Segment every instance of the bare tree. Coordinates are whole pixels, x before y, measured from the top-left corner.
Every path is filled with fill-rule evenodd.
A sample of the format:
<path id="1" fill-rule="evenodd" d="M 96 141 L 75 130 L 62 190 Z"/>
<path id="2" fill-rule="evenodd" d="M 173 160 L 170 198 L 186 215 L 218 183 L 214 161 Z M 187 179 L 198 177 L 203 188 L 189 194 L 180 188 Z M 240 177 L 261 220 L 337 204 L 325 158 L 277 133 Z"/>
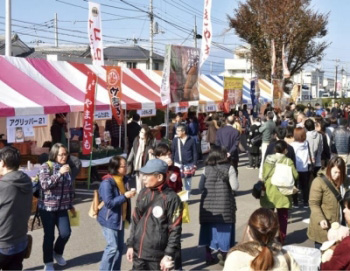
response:
<path id="1" fill-rule="evenodd" d="M 274 40 L 276 51 L 276 78 L 283 78 L 282 65 L 282 46 L 285 45 L 285 51 L 287 59 L 287 65 L 291 74 L 292 75 L 300 71 L 305 64 L 310 64 L 315 63 L 323 57 L 324 50 L 330 45 L 327 42 L 318 40 L 326 36 L 327 32 L 326 28 L 329 14 L 322 14 L 316 11 L 311 10 L 310 5 L 310 0 L 248 0 L 244 3 L 240 3 L 237 9 L 235 9 L 233 17 L 228 16 L 231 28 L 235 29 L 237 35 L 251 46 L 251 57 L 255 71 L 260 78 L 271 79 L 271 40 Z"/>

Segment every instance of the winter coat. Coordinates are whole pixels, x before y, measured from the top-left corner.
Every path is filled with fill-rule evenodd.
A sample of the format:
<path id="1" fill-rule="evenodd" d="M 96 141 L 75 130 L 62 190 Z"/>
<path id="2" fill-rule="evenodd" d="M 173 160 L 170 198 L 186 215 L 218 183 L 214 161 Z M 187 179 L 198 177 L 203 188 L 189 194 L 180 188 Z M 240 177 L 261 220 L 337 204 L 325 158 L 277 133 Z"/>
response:
<path id="1" fill-rule="evenodd" d="M 262 158 L 264 162 L 266 158 L 269 155 L 274 154 L 276 153 L 275 148 L 277 140 L 272 140 L 270 144 L 268 146 L 265 152 L 265 154 L 263 158 Z M 292 146 L 288 144 L 287 145 L 287 152 L 286 157 L 290 158 L 293 162 L 295 166 L 296 163 L 296 159 L 294 150 Z"/>
<path id="2" fill-rule="evenodd" d="M 256 136 L 257 136 L 262 133 L 259 132 L 260 124 L 253 124 L 250 128 L 250 130 L 247 137 L 247 145 L 249 149 L 247 150 L 251 153 L 249 154 L 258 155 L 259 155 L 260 151 L 260 148 L 261 144 L 259 145 L 254 145 L 254 147 L 251 143 L 251 140 Z"/>
<path id="3" fill-rule="evenodd" d="M 135 160 L 139 146 L 139 136 L 138 136 L 134 139 L 133 146 L 127 160 L 128 167 L 130 165 L 132 165 L 134 169 L 135 168 L 136 158 Z M 149 150 L 154 149 L 155 149 L 156 145 L 155 140 L 147 140 L 144 150 L 142 158 L 142 166 L 144 166 L 146 164 L 150 157 Z"/>
<path id="4" fill-rule="evenodd" d="M 342 126 L 340 126 L 334 130 L 332 137 L 332 141 L 334 145 L 335 153 L 339 155 L 346 155 L 350 153 L 350 131 L 345 128 L 347 127 L 340 125 Z"/>
<path id="5" fill-rule="evenodd" d="M 132 215 L 132 221 L 130 235 L 127 241 L 127 246 L 133 248 L 135 254 L 138 258 L 150 261 L 159 261 L 166 255 L 174 258 L 176 252 L 181 248 L 182 214 L 183 208 L 182 203 L 177 194 L 164 183 L 159 186 L 154 188 L 143 188 L 140 192 L 137 199 L 135 208 Z"/>
<path id="6" fill-rule="evenodd" d="M 336 198 L 332 192 L 324 181 L 320 176 L 320 174 L 325 174 L 325 171 L 319 171 L 316 178 L 312 182 L 310 190 L 309 203 L 310 208 L 311 212 L 310 217 L 310 221 L 307 232 L 308 238 L 315 242 L 322 243 L 328 240 L 327 237 L 327 230 L 321 228 L 319 223 L 323 220 L 327 220 L 329 228 L 333 222 L 340 222 L 340 205 Z M 332 181 L 329 182 L 340 192 L 333 183 Z"/>
<path id="7" fill-rule="evenodd" d="M 7 248 L 18 244 L 27 240 L 28 222 L 31 213 L 32 193 L 32 183 L 30 178 L 24 173 L 20 171 L 13 171 L 6 174 L 0 178 L 0 217 L 1 221 L 0 226 L 0 248 Z"/>
<path id="8" fill-rule="evenodd" d="M 240 140 L 240 134 L 238 130 L 234 128 L 230 125 L 226 125 L 218 130 L 216 136 L 216 145 L 225 147 L 228 153 L 230 153 L 231 157 L 235 159 L 238 159 L 238 147 Z"/>
<path id="9" fill-rule="evenodd" d="M 307 134 L 307 140 L 309 144 L 310 149 L 311 157 L 314 162 L 314 165 L 317 167 L 321 167 L 321 156 L 323 149 L 323 142 L 322 135 L 320 134 L 315 130 L 311 131 L 308 131 Z"/>
<path id="10" fill-rule="evenodd" d="M 203 190 L 200 203 L 200 224 L 207 223 L 235 223 L 236 203 L 236 201 L 232 191 L 237 190 L 238 186 L 238 182 L 235 170 L 229 163 L 213 166 L 206 166 L 200 182 L 200 190 Z M 230 178 L 235 180 L 234 184 L 230 185 Z"/>
<path id="11" fill-rule="evenodd" d="M 263 166 L 263 178 L 265 185 L 266 190 L 264 195 L 260 199 L 260 203 L 262 207 L 267 208 L 291 208 L 292 204 L 292 195 L 287 195 L 289 196 L 284 195 L 280 192 L 276 186 L 271 183 L 271 179 L 275 171 L 275 166 L 276 162 L 286 164 L 292 168 L 293 177 L 295 181 L 298 179 L 298 173 L 295 168 L 294 164 L 292 160 L 288 158 L 283 154 L 276 153 L 272 155 L 267 156 Z"/>
<path id="12" fill-rule="evenodd" d="M 307 172 L 308 170 L 309 155 L 308 146 L 308 142 L 306 141 L 302 142 L 292 142 L 291 145 L 293 148 L 295 153 L 296 163 L 296 168 L 298 172 Z"/>
<path id="13" fill-rule="evenodd" d="M 104 176 L 99 188 L 99 199 L 105 203 L 98 213 L 97 221 L 104 227 L 115 230 L 122 230 L 123 224 L 122 215 L 122 207 L 123 203 L 127 202 L 127 209 L 126 220 L 130 223 L 130 216 L 131 212 L 130 205 L 130 200 L 123 195 L 121 195 L 117 185 L 112 175 Z M 127 184 L 127 180 L 124 176 L 124 184 Z"/>
<path id="14" fill-rule="evenodd" d="M 210 120 L 212 121 L 207 121 L 208 128 L 207 141 L 212 144 L 215 144 L 216 140 L 216 133 L 219 128 L 216 128 L 217 126 L 218 125 L 216 120 Z"/>

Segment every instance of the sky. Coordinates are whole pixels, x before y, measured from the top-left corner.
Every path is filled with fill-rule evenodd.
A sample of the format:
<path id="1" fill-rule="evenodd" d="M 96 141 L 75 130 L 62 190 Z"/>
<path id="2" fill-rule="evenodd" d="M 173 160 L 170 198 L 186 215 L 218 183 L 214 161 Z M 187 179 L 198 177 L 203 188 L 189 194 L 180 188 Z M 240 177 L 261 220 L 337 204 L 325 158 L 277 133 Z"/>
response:
<path id="1" fill-rule="evenodd" d="M 12 31 L 18 33 L 21 39 L 30 46 L 35 46 L 35 43 L 54 44 L 53 22 L 54 14 L 58 14 L 59 45 L 68 44 L 80 46 L 88 45 L 87 29 L 88 3 L 84 0 L 12 0 Z M 149 49 L 149 19 L 146 12 L 149 7 L 149 0 L 94 0 L 101 4 L 103 33 L 104 37 L 104 46 L 113 45 L 133 45 L 135 39 L 141 47 Z M 158 24 L 160 33 L 154 35 L 154 44 L 155 52 L 161 55 L 164 54 L 166 44 L 174 44 L 194 47 L 193 31 L 196 19 L 197 27 L 197 33 L 202 34 L 202 22 L 203 0 L 153 0 L 155 20 Z M 331 43 L 319 67 L 325 71 L 325 77 L 335 77 L 335 59 L 339 59 L 339 70 L 343 69 L 350 74 L 350 51 L 348 47 L 350 36 L 347 20 L 350 14 L 350 0 L 311 0 L 312 9 L 329 14 L 328 34 L 325 40 Z M 232 15 L 234 10 L 239 4 L 239 0 L 212 0 L 213 44 L 211 54 L 202 68 L 201 72 L 217 74 L 224 71 L 224 59 L 233 57 L 233 50 L 244 43 L 229 26 L 227 16 Z M 0 35 L 5 33 L 5 0 L 0 0 Z M 198 40 L 198 49 L 202 40 Z M 308 68 L 316 68 L 315 64 Z"/>

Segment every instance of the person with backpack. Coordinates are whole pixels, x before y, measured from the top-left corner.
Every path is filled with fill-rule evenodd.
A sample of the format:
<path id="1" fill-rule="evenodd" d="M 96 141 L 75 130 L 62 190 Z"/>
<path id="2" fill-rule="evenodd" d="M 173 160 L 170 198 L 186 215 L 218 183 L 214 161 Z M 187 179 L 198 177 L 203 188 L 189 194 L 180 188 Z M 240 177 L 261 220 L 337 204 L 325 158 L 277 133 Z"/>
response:
<path id="1" fill-rule="evenodd" d="M 20 154 L 18 150 L 12 147 L 6 146 L 0 150 L 0 217 L 1 221 L 0 226 L 0 270 L 22 270 L 23 267 L 22 262 L 27 249 L 28 243 L 27 230 L 28 232 L 28 221 L 31 212 L 32 194 L 32 183 L 30 178 L 24 173 L 18 170 L 20 163 Z"/>
<path id="2" fill-rule="evenodd" d="M 136 194 L 135 188 L 127 192 L 126 186 L 127 182 L 126 173 L 126 166 L 127 164 L 126 159 L 120 156 L 115 156 L 110 159 L 108 168 L 109 174 L 105 175 L 99 189 L 99 199 L 103 202 L 103 206 L 98 213 L 97 220 L 101 226 L 107 244 L 102 257 L 100 265 L 100 270 L 120 270 L 121 266 L 121 260 L 123 252 L 124 240 L 124 229 L 125 225 L 130 223 L 131 210 L 130 201 Z"/>
<path id="3" fill-rule="evenodd" d="M 52 147 L 49 154 L 49 162 L 42 164 L 39 174 L 40 190 L 38 202 L 38 209 L 44 230 L 43 251 L 43 258 L 46 271 L 54 270 L 53 260 L 55 259 L 58 264 L 62 266 L 66 265 L 66 261 L 63 257 L 64 248 L 70 237 L 71 231 L 68 213 L 68 209 L 75 215 L 75 210 L 73 206 L 74 192 L 74 187 L 71 175 L 71 170 L 67 162 L 69 154 L 66 146 L 60 143 L 56 143 Z M 55 227 L 57 227 L 59 235 L 55 243 Z"/>
<path id="4" fill-rule="evenodd" d="M 268 155 L 263 165 L 263 178 L 266 190 L 260 198 L 260 203 L 263 208 L 277 209 L 280 231 L 280 241 L 283 245 L 287 232 L 288 216 L 288 209 L 291 209 L 292 205 L 292 196 L 295 183 L 298 178 L 298 173 L 292 160 L 286 156 L 287 148 L 287 142 L 280 140 L 275 143 L 275 154 Z M 282 186 L 277 186 L 275 182 L 275 178 L 280 182 L 285 182 Z M 282 173 L 287 172 L 288 170 L 288 174 L 282 175 Z M 289 181 L 293 181 L 290 184 Z"/>

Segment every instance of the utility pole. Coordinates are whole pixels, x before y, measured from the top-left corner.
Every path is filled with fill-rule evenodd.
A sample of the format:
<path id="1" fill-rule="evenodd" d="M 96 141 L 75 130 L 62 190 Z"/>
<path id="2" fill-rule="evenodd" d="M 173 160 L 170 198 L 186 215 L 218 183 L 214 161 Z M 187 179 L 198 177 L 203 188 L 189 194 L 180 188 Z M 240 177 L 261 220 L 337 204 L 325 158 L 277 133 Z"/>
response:
<path id="1" fill-rule="evenodd" d="M 11 56 L 12 54 L 12 48 L 11 29 L 11 0 L 6 0 L 6 8 L 5 6 L 6 12 L 6 27 L 5 41 L 5 55 L 7 56 Z"/>
<path id="2" fill-rule="evenodd" d="M 194 32 L 194 43 L 196 50 L 197 48 L 197 30 L 196 19 L 196 15 L 195 17 Z"/>
<path id="3" fill-rule="evenodd" d="M 58 24 L 57 13 L 55 13 L 54 23 L 55 33 L 55 47 L 58 48 Z"/>
<path id="4" fill-rule="evenodd" d="M 339 59 L 334 60 L 336 61 L 336 70 L 335 81 L 334 100 L 336 99 L 337 87 L 338 83 L 337 85 L 337 79 L 338 67 Z"/>
<path id="5" fill-rule="evenodd" d="M 154 37 L 153 28 L 154 21 L 153 10 L 153 0 L 150 0 L 149 14 L 150 20 L 150 46 L 149 59 L 150 57 L 149 64 L 149 69 L 152 70 L 153 70 L 153 35 Z"/>

